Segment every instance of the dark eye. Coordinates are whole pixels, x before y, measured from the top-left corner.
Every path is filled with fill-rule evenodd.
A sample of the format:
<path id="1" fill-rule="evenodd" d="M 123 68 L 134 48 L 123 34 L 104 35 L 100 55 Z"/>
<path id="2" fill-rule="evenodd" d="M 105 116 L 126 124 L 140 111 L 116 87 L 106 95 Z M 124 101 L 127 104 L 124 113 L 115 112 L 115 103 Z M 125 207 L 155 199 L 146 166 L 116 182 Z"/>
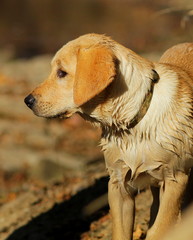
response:
<path id="1" fill-rule="evenodd" d="M 58 69 L 57 71 L 57 75 L 59 78 L 63 78 L 68 74 L 66 72 L 60 69 Z"/>

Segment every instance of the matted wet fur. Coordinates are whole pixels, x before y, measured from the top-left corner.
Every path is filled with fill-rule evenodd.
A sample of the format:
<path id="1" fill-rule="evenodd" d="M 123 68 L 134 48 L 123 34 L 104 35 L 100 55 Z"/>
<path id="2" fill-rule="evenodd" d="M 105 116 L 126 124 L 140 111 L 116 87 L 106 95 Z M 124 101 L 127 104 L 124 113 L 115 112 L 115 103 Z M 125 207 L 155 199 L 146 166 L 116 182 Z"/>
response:
<path id="1" fill-rule="evenodd" d="M 151 210 L 150 228 L 147 234 L 146 240 L 160 240 L 168 230 L 178 219 L 182 199 L 186 186 L 190 169 L 193 165 L 193 123 L 192 119 L 193 111 L 193 43 L 186 43 L 175 46 L 165 52 L 159 63 L 154 63 L 141 57 L 132 51 L 103 35 L 89 34 L 80 37 L 68 43 L 58 51 L 52 61 L 52 70 L 50 76 L 25 99 L 26 104 L 33 110 L 36 115 L 43 117 L 69 117 L 74 113 L 78 113 L 84 118 L 102 128 L 101 146 L 104 153 L 107 168 L 110 175 L 108 195 L 112 218 L 113 229 L 112 240 L 132 240 L 135 206 L 135 195 L 138 189 L 142 189 L 151 185 L 154 199 Z M 157 195 L 157 187 L 160 187 L 160 196 Z M 159 210 L 157 208 L 160 197 Z"/>

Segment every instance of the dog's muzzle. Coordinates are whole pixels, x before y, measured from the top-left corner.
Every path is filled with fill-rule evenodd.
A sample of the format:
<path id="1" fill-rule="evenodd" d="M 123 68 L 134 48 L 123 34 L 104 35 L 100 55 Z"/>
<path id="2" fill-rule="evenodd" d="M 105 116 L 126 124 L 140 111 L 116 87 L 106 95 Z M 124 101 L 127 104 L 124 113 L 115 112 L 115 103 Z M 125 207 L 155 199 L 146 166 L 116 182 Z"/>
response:
<path id="1" fill-rule="evenodd" d="M 32 94 L 29 94 L 24 100 L 25 104 L 31 109 L 32 109 L 34 105 L 36 100 Z"/>

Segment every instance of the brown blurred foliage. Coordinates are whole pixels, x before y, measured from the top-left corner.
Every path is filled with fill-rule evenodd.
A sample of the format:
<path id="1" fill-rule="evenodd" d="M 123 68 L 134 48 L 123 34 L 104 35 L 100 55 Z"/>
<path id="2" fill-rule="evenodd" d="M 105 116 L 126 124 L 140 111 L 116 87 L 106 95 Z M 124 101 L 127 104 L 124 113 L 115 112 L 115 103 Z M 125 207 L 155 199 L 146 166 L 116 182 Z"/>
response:
<path id="1" fill-rule="evenodd" d="M 188 22 L 184 28 L 181 27 L 181 22 L 183 18 L 191 8 L 191 0 L 159 0 L 155 1 L 151 0 L 1 0 L 0 5 L 0 47 L 10 47 L 15 53 L 16 57 L 28 57 L 42 53 L 54 52 L 60 47 L 68 41 L 80 35 L 91 32 L 103 33 L 112 36 L 112 38 L 126 45 L 130 48 L 138 52 L 145 52 L 165 49 L 167 47 L 181 41 L 192 41 L 193 34 L 192 31 L 192 17 L 188 18 Z M 159 12 L 165 9 L 172 9 L 161 15 Z"/>

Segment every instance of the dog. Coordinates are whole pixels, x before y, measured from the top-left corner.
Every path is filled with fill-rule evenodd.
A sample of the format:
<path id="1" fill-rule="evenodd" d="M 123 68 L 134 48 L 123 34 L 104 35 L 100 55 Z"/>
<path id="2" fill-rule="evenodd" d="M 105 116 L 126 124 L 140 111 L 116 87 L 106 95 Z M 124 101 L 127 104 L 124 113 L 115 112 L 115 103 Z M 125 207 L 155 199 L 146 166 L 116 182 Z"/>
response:
<path id="1" fill-rule="evenodd" d="M 193 49 L 193 43 L 186 43 L 175 46 L 165 52 L 158 63 L 154 63 L 142 57 L 106 36 L 98 34 L 86 34 L 66 44 L 57 52 L 52 61 L 52 68 L 50 76 L 30 94 L 24 100 L 28 107 L 38 116 L 49 118 L 56 117 L 68 118 L 75 113 L 79 113 L 83 118 L 102 128 L 102 134 L 100 144 L 104 154 L 107 169 L 110 176 L 108 188 L 108 197 L 112 219 L 112 240 L 132 240 L 135 212 L 135 197 L 138 190 L 151 186 L 153 198 L 149 228 L 147 233 L 146 240 L 161 240 L 165 234 L 177 221 L 180 211 L 181 204 L 188 180 L 190 170 L 193 165 Z M 156 208 L 159 202 L 159 209 Z"/>

